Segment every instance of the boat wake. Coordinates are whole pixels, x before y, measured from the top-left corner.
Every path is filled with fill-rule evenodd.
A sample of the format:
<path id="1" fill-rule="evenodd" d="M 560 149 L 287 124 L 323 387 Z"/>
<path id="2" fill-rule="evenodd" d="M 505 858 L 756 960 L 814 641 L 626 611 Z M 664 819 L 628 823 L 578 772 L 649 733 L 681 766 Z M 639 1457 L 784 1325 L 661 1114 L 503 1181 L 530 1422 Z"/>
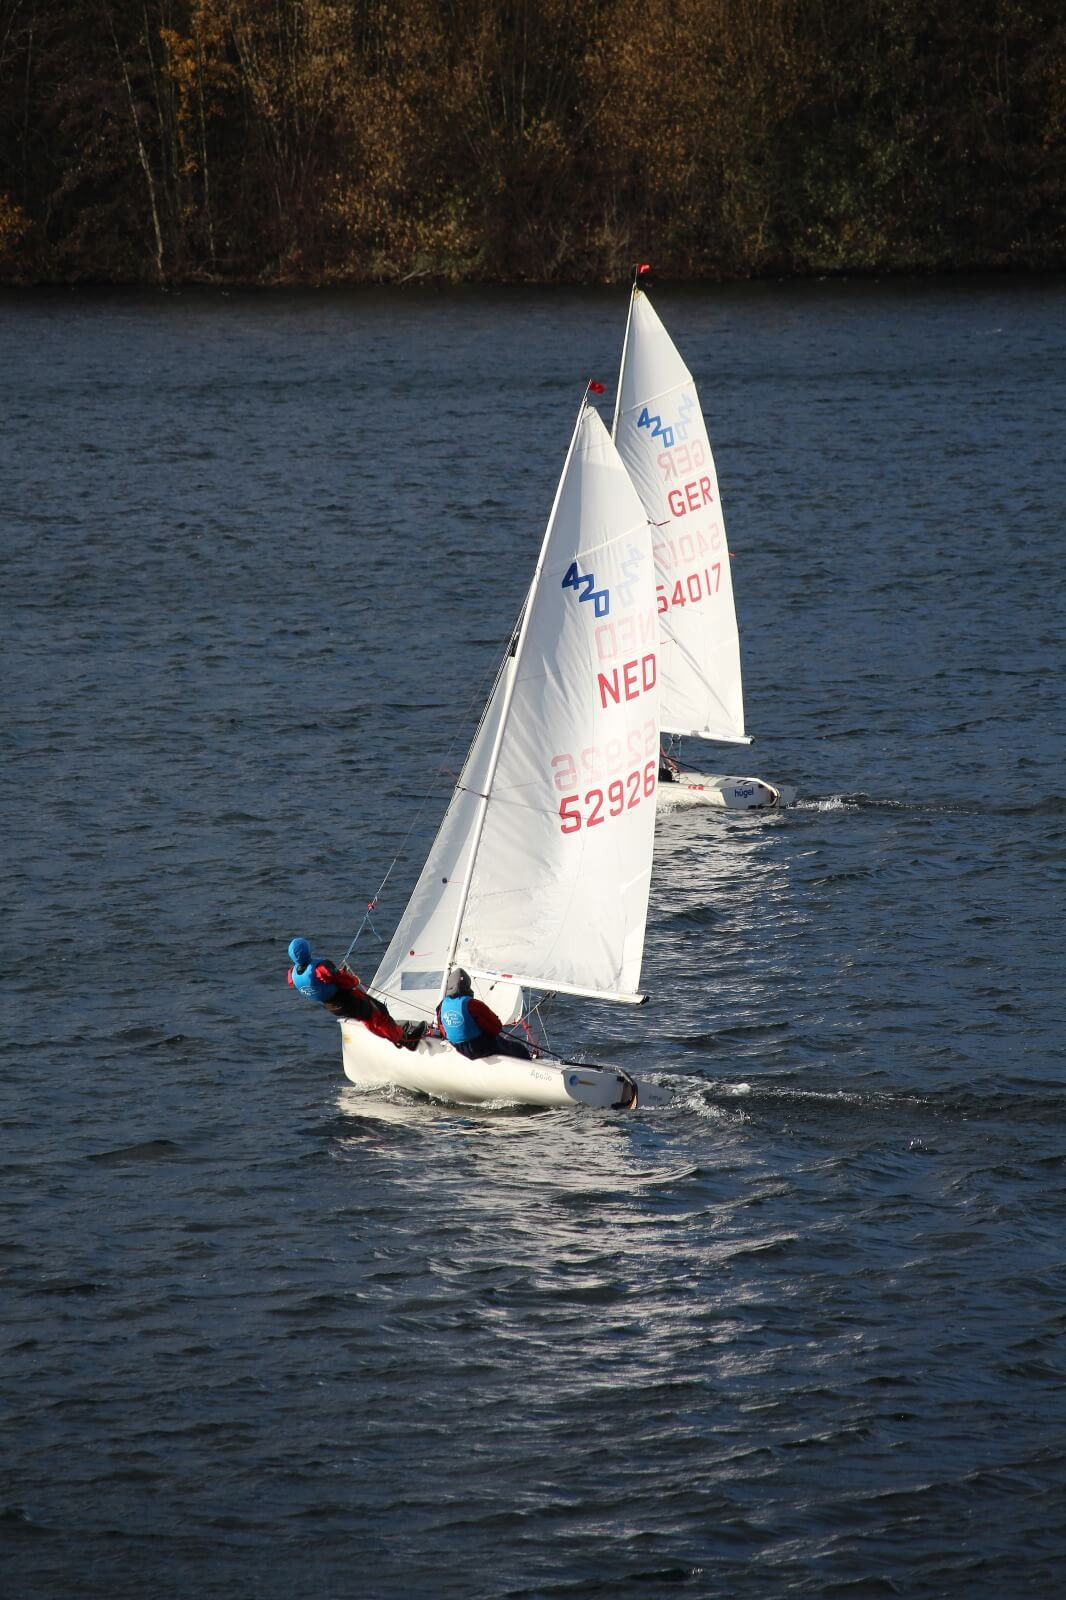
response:
<path id="1" fill-rule="evenodd" d="M 1042 816 L 1054 817 L 1066 815 L 1066 797 L 1052 794 L 1028 803 L 1013 805 L 989 804 L 976 800 L 915 800 L 877 797 L 861 792 L 824 796 L 809 796 L 795 802 L 790 810 L 821 812 L 868 811 L 955 815 Z"/>
<path id="2" fill-rule="evenodd" d="M 792 809 L 799 811 L 806 811 L 827 812 L 860 809 L 852 797 L 837 795 L 823 798 L 811 797 L 796 801 Z"/>

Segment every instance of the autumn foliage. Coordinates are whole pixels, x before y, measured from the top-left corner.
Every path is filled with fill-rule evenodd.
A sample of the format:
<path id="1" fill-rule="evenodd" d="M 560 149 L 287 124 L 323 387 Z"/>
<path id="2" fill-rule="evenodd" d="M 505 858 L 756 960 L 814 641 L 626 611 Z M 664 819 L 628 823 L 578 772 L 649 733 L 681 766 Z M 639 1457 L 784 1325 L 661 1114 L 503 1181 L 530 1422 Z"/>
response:
<path id="1" fill-rule="evenodd" d="M 551 0 L 0 0 L 0 275 L 7 281 L 160 281 L 350 282 L 432 276 L 481 280 L 585 281 L 613 278 L 640 255 L 675 276 L 1066 265 L 1066 16 L 1059 0 Z"/>

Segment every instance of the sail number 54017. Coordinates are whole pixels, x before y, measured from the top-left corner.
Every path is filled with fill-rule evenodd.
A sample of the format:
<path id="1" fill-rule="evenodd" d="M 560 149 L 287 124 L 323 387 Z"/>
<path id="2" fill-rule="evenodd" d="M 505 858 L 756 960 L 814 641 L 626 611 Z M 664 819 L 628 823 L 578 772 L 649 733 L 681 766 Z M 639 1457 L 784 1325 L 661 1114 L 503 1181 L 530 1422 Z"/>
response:
<path id="1" fill-rule="evenodd" d="M 561 821 L 560 831 L 564 833 L 579 831 L 582 827 L 590 828 L 635 807 L 644 799 L 653 797 L 656 791 L 657 762 L 651 759 L 640 769 L 635 770 L 601 788 L 592 788 L 583 794 L 566 795 L 560 801 L 558 811 Z"/>
<path id="2" fill-rule="evenodd" d="M 683 606 L 688 603 L 698 604 L 705 596 L 713 596 L 720 589 L 721 575 L 721 563 L 716 562 L 709 568 L 704 568 L 702 574 L 695 572 L 675 582 L 672 592 L 668 594 L 666 585 L 657 583 L 657 609 L 660 615 L 672 607 Z"/>

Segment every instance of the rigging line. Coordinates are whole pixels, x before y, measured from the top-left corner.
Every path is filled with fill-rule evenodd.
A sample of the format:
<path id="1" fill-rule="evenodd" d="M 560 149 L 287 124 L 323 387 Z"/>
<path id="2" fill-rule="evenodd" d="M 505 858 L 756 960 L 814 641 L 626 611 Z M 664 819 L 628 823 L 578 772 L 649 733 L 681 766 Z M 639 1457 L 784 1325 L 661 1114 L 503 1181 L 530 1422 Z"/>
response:
<path id="1" fill-rule="evenodd" d="M 346 966 L 364 930 L 368 924 L 381 945 L 385 945 L 386 941 L 377 929 L 371 914 L 372 907 L 369 903 L 359 928 L 349 946 L 342 961 L 341 966 Z"/>
<path id="2" fill-rule="evenodd" d="M 528 1008 L 527 1016 L 536 1019 L 538 1027 L 543 1037 L 545 1054 L 554 1055 L 548 1036 L 547 1024 L 547 1015 L 556 997 L 555 992 L 550 991 L 542 994 L 539 1000 L 532 1006 Z"/>
<path id="3" fill-rule="evenodd" d="M 401 859 L 424 809 L 433 794 L 436 780 L 445 775 L 452 776 L 449 765 L 452 761 L 455 747 L 460 735 L 455 734 L 441 760 L 430 784 L 417 809 L 410 825 L 373 899 L 369 904 L 373 907 L 398 861 Z M 483 693 L 483 686 L 488 674 L 485 674 L 474 689 L 463 713 L 461 721 L 465 721 Z M 485 720 L 483 711 L 481 721 Z"/>

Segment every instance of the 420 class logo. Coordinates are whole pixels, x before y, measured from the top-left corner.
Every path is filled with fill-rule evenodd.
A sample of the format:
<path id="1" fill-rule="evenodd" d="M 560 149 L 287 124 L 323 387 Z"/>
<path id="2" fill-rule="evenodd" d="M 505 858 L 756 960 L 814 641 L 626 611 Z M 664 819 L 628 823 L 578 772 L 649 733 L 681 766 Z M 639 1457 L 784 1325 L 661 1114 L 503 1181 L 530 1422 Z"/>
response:
<path id="1" fill-rule="evenodd" d="M 580 574 L 578 564 L 575 560 L 569 566 L 562 580 L 561 588 L 572 588 L 577 592 L 580 602 L 592 601 L 594 608 L 594 615 L 599 618 L 609 615 L 610 607 L 610 592 L 608 588 L 596 589 L 594 575 L 590 573 Z"/>
<path id="2" fill-rule="evenodd" d="M 664 449 L 672 449 L 675 443 L 686 440 L 692 412 L 694 408 L 694 401 L 691 395 L 685 394 L 678 403 L 678 422 L 673 425 L 663 422 L 661 415 L 650 413 L 646 405 L 641 411 L 636 423 L 637 428 L 646 428 L 650 430 L 652 439 L 661 439 Z"/>

